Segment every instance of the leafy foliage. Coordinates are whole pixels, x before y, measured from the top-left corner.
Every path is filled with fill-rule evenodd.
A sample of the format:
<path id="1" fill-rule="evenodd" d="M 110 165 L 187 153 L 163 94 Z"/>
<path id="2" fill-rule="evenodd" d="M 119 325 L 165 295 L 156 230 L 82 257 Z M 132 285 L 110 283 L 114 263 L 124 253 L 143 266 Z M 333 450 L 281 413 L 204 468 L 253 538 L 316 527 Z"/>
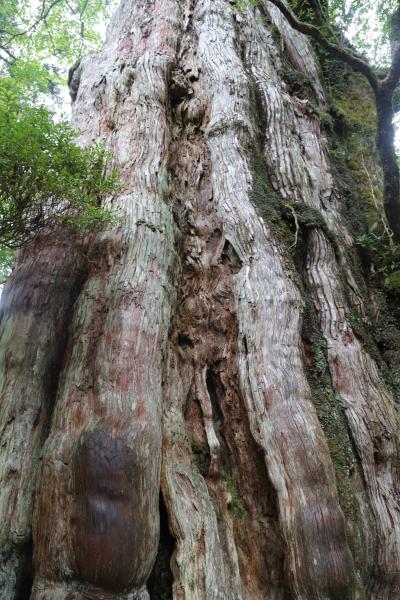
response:
<path id="1" fill-rule="evenodd" d="M 115 0 L 35 0 L 31 2 L 20 0 L 3 0 L 0 9 L 0 168 L 2 175 L 0 182 L 0 284 L 9 273 L 13 258 L 13 249 L 28 242 L 42 231 L 61 223 L 76 228 L 99 228 L 112 220 L 112 214 L 100 206 L 104 197 L 116 190 L 116 173 L 105 176 L 107 155 L 100 145 L 82 148 L 73 143 L 76 134 L 65 119 L 54 112 L 61 85 L 65 84 L 68 66 L 83 54 L 96 48 L 100 41 L 98 26 L 113 6 Z"/>
<path id="2" fill-rule="evenodd" d="M 0 245 L 0 290 L 1 292 L 1 287 L 5 282 L 10 274 L 12 270 L 14 262 L 14 254 L 15 254 L 13 250 L 6 247 Z"/>
<path id="3" fill-rule="evenodd" d="M 360 235 L 356 240 L 357 246 L 367 250 L 371 257 L 376 268 L 377 273 L 381 275 L 384 287 L 387 291 L 398 294 L 400 291 L 400 245 L 394 244 L 387 232 L 377 233 L 370 232 Z"/>
<path id="4" fill-rule="evenodd" d="M 10 248 L 20 246 L 34 237 L 41 231 L 56 222 L 65 221 L 72 225 L 87 227 L 100 226 L 110 220 L 110 213 L 100 208 L 101 199 L 116 187 L 115 173 L 105 177 L 103 173 L 105 156 L 104 150 L 97 145 L 82 149 L 73 142 L 75 133 L 65 121 L 55 122 L 51 112 L 42 106 L 37 107 L 21 102 L 3 87 L 0 80 L 0 168 L 2 175 L 0 182 L 0 239 L 2 244 Z"/>
<path id="5" fill-rule="evenodd" d="M 26 91 L 46 93 L 57 90 L 57 86 L 66 81 L 67 66 L 86 53 L 96 48 L 100 42 L 100 34 L 96 31 L 100 21 L 106 17 L 113 3 L 102 0 L 38 0 L 31 2 L 20 0 L 2 0 L 0 11 L 0 44 L 1 76 L 10 75 L 18 82 L 20 88 L 26 87 Z"/>
<path id="6" fill-rule="evenodd" d="M 389 36 L 390 30 L 390 22 L 391 16 L 397 8 L 398 4 L 397 0 L 380 0 L 372 4 L 367 0 L 353 0 L 349 2 L 345 0 L 330 0 L 328 4 L 328 17 L 331 22 L 337 23 L 342 30 L 348 32 L 356 48 L 366 54 L 374 65 L 388 67 L 390 60 Z"/>

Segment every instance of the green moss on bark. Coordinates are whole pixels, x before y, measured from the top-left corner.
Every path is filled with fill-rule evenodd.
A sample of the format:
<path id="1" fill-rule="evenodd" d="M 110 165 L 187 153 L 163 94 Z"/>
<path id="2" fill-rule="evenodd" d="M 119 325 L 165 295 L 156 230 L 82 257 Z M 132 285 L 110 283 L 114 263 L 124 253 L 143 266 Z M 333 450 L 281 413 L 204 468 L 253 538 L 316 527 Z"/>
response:
<path id="1" fill-rule="evenodd" d="M 351 533 L 349 537 L 349 543 L 358 569 L 362 568 L 364 542 L 362 532 L 362 521 L 359 506 L 353 484 L 352 475 L 357 466 L 357 460 L 347 428 L 346 419 L 333 389 L 326 354 L 326 344 L 318 325 L 318 320 L 311 302 L 306 297 L 302 334 L 305 351 L 306 374 L 311 389 L 313 402 L 320 422 L 326 438 L 335 472 L 339 500 Z"/>

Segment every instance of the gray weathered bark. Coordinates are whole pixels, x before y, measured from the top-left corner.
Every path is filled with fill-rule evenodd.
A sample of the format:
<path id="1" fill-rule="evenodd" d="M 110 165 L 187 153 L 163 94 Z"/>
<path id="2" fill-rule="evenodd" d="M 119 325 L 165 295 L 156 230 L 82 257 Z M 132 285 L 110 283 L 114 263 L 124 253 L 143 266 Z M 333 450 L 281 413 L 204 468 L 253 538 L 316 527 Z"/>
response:
<path id="1" fill-rule="evenodd" d="M 293 31 L 275 8 L 264 5 L 245 14 L 234 14 L 226 0 L 123 1 L 109 26 L 103 51 L 85 58 L 74 75 L 74 122 L 83 132 L 82 143 L 101 138 L 110 149 L 123 186 L 115 201 L 122 221 L 111 230 L 79 242 L 54 234 L 23 253 L 3 295 L 1 328 L 0 589 L 3 600 L 29 598 L 33 600 L 110 599 L 242 600 L 394 598 L 400 594 L 400 553 L 398 445 L 399 417 L 375 361 L 353 331 L 348 315 L 354 305 L 362 314 L 364 298 L 352 269 L 353 239 L 342 218 L 341 198 L 333 178 L 321 122 L 306 99 L 290 95 L 284 79 L 285 61 L 308 77 L 321 109 L 327 106 L 312 50 L 304 36 Z M 285 244 L 267 206 L 274 197 L 294 216 L 307 208 L 320 216 L 301 236 L 301 261 L 292 262 L 293 236 Z M 305 306 L 313 317 L 328 378 L 329 406 L 317 401 L 312 381 L 319 368 L 304 336 Z M 167 517 L 159 528 L 159 496 Z M 346 455 L 346 463 L 338 466 L 338 456 Z"/>

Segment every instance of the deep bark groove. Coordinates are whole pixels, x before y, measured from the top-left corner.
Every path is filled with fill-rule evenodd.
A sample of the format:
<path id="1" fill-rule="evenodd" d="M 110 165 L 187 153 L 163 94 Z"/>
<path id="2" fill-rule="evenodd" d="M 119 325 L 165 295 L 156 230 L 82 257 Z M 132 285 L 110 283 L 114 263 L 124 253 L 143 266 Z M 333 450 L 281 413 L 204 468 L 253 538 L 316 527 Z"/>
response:
<path id="1" fill-rule="evenodd" d="M 33 583 L 30 600 L 290 600 L 358 600 L 365 592 L 370 600 L 390 600 L 400 595 L 399 564 L 400 543 L 398 491 L 398 415 L 376 365 L 353 331 L 348 315 L 353 303 L 362 311 L 363 303 L 348 257 L 353 241 L 340 216 L 340 198 L 334 184 L 317 109 L 283 78 L 286 62 L 311 80 L 314 100 L 327 107 L 308 41 L 291 27 L 274 6 L 235 15 L 226 0 L 123 0 L 108 30 L 104 49 L 82 60 L 72 79 L 75 123 L 82 131 L 82 144 L 101 137 L 110 149 L 123 186 L 114 203 L 120 206 L 121 224 L 93 237 L 85 281 L 80 280 L 77 248 L 51 242 L 35 256 L 27 250 L 6 290 L 1 326 L 0 371 L 2 375 L 0 524 L 1 530 L 0 590 L 3 600 L 16 600 L 16 586 L 26 578 L 15 551 L 29 547 L 33 517 Z M 295 242 L 302 257 L 297 273 L 291 257 Z M 281 213 L 291 216 L 294 235 L 289 235 Z M 310 225 L 299 219 L 307 210 L 313 217 Z"/>
<path id="2" fill-rule="evenodd" d="M 169 531 L 168 517 L 164 502 L 160 493 L 160 536 L 157 554 L 155 562 L 147 583 L 150 600 L 172 600 L 173 596 L 172 589 L 173 581 L 173 577 L 170 565 L 175 546 L 175 542 Z"/>

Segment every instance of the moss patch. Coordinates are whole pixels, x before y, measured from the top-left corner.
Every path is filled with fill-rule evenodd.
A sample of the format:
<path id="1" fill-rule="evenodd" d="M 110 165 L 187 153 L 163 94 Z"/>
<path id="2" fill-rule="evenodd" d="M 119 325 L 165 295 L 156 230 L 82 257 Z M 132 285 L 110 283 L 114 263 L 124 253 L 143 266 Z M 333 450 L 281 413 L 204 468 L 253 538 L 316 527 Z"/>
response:
<path id="1" fill-rule="evenodd" d="M 230 472 L 225 470 L 223 476 L 225 486 L 230 498 L 229 510 L 233 517 L 238 517 L 243 520 L 246 520 L 248 516 L 247 512 L 239 493 L 232 475 Z"/>
<path id="2" fill-rule="evenodd" d="M 189 438 L 192 454 L 192 462 L 202 476 L 205 477 L 208 475 L 211 459 L 207 442 L 202 442 L 196 439 L 193 434 L 189 433 Z"/>
<path id="3" fill-rule="evenodd" d="M 308 298 L 306 300 L 302 335 L 306 351 L 305 361 L 307 378 L 312 392 L 312 398 L 316 411 L 327 441 L 335 473 L 340 504 L 352 531 L 349 541 L 356 564 L 361 570 L 363 556 L 362 521 L 356 496 L 352 484 L 351 475 L 356 465 L 356 459 L 350 436 L 347 429 L 346 419 L 335 395 L 332 385 L 326 354 L 326 343 L 320 331 L 315 311 Z"/>

